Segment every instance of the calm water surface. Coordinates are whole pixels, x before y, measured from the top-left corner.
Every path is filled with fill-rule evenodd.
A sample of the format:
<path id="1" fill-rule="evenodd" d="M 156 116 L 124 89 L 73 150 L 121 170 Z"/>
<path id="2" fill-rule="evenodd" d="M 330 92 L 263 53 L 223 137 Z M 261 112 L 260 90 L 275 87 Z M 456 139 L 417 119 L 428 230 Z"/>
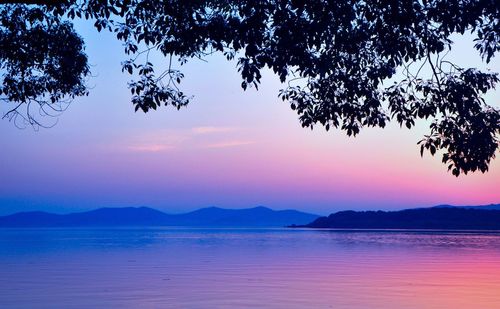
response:
<path id="1" fill-rule="evenodd" d="M 171 229 L 0 229 L 0 308 L 296 308 L 451 308 L 455 309 L 468 308 L 493 309 L 500 308 L 500 233 L 421 232 L 395 231 L 373 232 L 284 229 Z"/>

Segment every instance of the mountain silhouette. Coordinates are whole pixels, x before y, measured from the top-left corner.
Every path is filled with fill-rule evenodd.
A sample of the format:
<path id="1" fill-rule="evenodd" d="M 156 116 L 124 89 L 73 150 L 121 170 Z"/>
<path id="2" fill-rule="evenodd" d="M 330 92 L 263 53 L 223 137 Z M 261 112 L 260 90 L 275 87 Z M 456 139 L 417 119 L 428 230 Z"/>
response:
<path id="1" fill-rule="evenodd" d="M 168 226 L 229 227 L 280 227 L 295 224 L 307 224 L 320 216 L 294 210 L 281 210 L 277 211 L 261 206 L 247 209 L 226 209 L 215 207 L 204 208 L 184 214 L 169 214 L 147 207 L 101 208 L 90 211 L 66 214 L 56 214 L 38 211 L 28 212 L 22 212 L 0 217 L 0 227 L 87 227 L 110 226 Z"/>
<path id="2" fill-rule="evenodd" d="M 452 207 L 438 206 L 440 207 L 411 209 L 396 211 L 343 211 L 332 214 L 327 217 L 321 217 L 302 227 L 319 228 L 338 228 L 361 229 L 442 229 L 465 230 L 500 230 L 500 210 L 484 208 Z"/>
<path id="3" fill-rule="evenodd" d="M 500 204 L 488 204 L 490 205 L 471 206 L 462 206 L 446 205 L 442 205 L 434 206 L 434 208 L 455 208 L 470 209 L 474 209 L 493 210 L 500 210 Z"/>

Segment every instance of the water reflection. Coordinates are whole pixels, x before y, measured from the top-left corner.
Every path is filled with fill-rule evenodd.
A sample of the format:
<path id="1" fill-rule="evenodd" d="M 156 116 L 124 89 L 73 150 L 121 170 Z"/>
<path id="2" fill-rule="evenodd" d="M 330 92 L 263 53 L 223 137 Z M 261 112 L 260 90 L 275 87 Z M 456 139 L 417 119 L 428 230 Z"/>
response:
<path id="1" fill-rule="evenodd" d="M 500 233 L 488 233 L 386 231 L 382 232 L 271 229 L 92 229 L 0 230 L 0 304 L 4 307 L 79 308 L 117 306 L 125 307 L 202 308 L 266 307 L 281 308 L 500 308 Z"/>

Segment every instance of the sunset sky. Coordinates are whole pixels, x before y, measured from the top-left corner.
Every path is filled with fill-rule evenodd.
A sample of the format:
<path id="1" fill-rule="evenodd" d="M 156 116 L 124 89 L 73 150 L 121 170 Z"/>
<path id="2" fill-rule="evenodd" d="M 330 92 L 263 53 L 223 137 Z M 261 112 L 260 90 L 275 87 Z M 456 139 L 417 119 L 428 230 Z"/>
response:
<path id="1" fill-rule="evenodd" d="M 207 63 L 195 59 L 181 68 L 186 77 L 181 85 L 186 93 L 194 96 L 191 105 L 178 111 L 168 107 L 146 114 L 134 113 L 127 84 L 131 76 L 121 73 L 120 62 L 126 58 L 120 45 L 110 34 L 99 34 L 85 22 L 78 29 L 85 39 L 93 76 L 89 79 L 90 93 L 88 97 L 76 99 L 54 128 L 35 131 L 30 128 L 21 131 L 4 119 L 0 125 L 0 215 L 29 210 L 42 210 L 60 212 L 78 211 L 100 207 L 148 206 L 174 213 L 210 206 L 241 208 L 262 205 L 277 209 L 293 208 L 323 214 L 345 209 L 397 209 L 446 203 L 466 205 L 500 203 L 500 159 L 493 162 L 488 173 L 454 177 L 440 161 L 440 157 L 420 156 L 417 143 L 429 130 L 427 122 L 419 122 L 413 130 L 401 129 L 394 122 L 387 129 L 364 129 L 358 137 L 350 138 L 338 130 L 327 132 L 319 126 L 313 131 L 301 127 L 295 112 L 277 97 L 282 84 L 269 72 L 265 72 L 259 91 L 240 89 L 241 79 L 233 62 L 227 62 L 220 56 L 209 57 Z M 464 39 L 455 47 L 454 58 L 459 64 L 484 68 L 478 53 L 472 50 L 470 42 Z M 486 99 L 489 104 L 499 107 L 499 90 L 488 94 Z M 500 65 L 498 56 L 488 67 L 498 72 Z"/>

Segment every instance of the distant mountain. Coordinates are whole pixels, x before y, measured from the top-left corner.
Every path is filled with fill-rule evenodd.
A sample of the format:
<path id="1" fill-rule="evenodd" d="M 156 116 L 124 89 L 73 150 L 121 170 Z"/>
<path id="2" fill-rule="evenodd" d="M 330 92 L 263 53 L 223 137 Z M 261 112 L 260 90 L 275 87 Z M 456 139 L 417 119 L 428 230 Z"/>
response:
<path id="1" fill-rule="evenodd" d="M 460 206 L 446 205 L 442 205 L 434 206 L 434 208 L 457 208 L 476 209 L 497 210 L 500 210 L 500 204 L 491 204 L 487 205 L 471 206 Z"/>
<path id="2" fill-rule="evenodd" d="M 500 230 L 500 210 L 478 208 L 446 207 L 435 207 L 431 208 L 410 209 L 398 211 L 343 211 L 332 214 L 327 217 L 321 217 L 303 227 L 320 228 L 338 228 L 361 229 L 443 229 L 466 230 Z"/>
<path id="3" fill-rule="evenodd" d="M 259 207 L 244 209 L 226 209 L 214 207 L 205 208 L 183 214 L 169 214 L 147 207 L 128 207 L 124 208 L 102 208 L 85 212 L 65 214 L 55 214 L 37 211 L 31 212 L 22 212 L 6 216 L 0 216 L 0 227 L 88 227 L 111 226 L 186 226 L 209 227 L 279 227 L 294 224 L 305 224 L 314 220 L 320 216 L 293 210 L 283 210 L 277 211 L 264 207 Z"/>

